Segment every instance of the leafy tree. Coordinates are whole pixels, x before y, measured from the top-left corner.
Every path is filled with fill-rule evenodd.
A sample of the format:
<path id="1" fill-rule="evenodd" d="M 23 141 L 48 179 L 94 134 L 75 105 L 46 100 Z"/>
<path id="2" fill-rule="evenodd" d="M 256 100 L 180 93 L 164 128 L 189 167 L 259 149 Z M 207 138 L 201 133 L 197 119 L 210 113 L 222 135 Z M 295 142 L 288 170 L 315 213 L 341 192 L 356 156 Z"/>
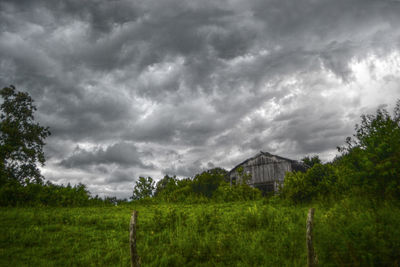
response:
<path id="1" fill-rule="evenodd" d="M 390 195 L 399 197 L 400 193 L 400 100 L 398 100 L 392 117 L 385 109 L 378 109 L 376 115 L 362 115 L 360 124 L 355 127 L 356 132 L 353 136 L 346 139 L 346 145 L 337 149 L 343 154 L 337 163 L 345 170 L 344 175 L 349 186 L 361 187 L 365 191 L 382 197 Z"/>
<path id="2" fill-rule="evenodd" d="M 175 175 L 172 177 L 167 175 L 157 183 L 155 195 L 156 198 L 169 202 L 183 202 L 187 201 L 191 202 L 196 200 L 196 196 L 192 190 L 193 180 L 189 178 L 177 179 Z"/>
<path id="3" fill-rule="evenodd" d="M 155 189 L 155 181 L 150 177 L 144 178 L 146 177 L 138 177 L 140 178 L 136 181 L 131 199 L 136 200 L 137 200 L 153 196 L 153 192 Z"/>
<path id="4" fill-rule="evenodd" d="M 218 187 L 222 182 L 224 182 L 227 172 L 227 171 L 221 168 L 215 168 L 208 170 L 196 175 L 193 180 L 192 187 L 193 192 L 202 195 L 206 197 L 211 198 L 213 193 Z"/>
<path id="5" fill-rule="evenodd" d="M 322 164 L 317 163 L 313 167 L 309 168 L 306 172 L 288 172 L 285 176 L 283 189 L 282 187 L 281 192 L 281 196 L 291 200 L 297 203 L 310 201 L 316 198 L 322 199 L 327 197 L 331 194 L 337 193 L 338 189 L 338 179 L 337 169 L 331 164 Z"/>
<path id="6" fill-rule="evenodd" d="M 310 157 L 311 156 L 307 156 L 301 159 L 302 162 L 309 167 L 313 167 L 316 164 L 322 164 L 322 162 L 319 157 L 320 156 L 317 155 Z"/>
<path id="7" fill-rule="evenodd" d="M 43 151 L 44 139 L 50 135 L 49 127 L 43 127 L 34 121 L 34 114 L 36 107 L 33 100 L 28 93 L 17 91 L 13 85 L 0 90 L 0 94 L 3 99 L 3 102 L 0 107 L 0 183 L 4 184 L 10 180 L 22 184 L 26 184 L 32 182 L 42 183 L 42 177 L 36 163 L 44 165 L 45 159 Z"/>
<path id="8" fill-rule="evenodd" d="M 158 197 L 163 194 L 163 195 L 167 195 L 176 190 L 178 186 L 178 178 L 177 180 L 176 176 L 170 177 L 172 176 L 165 175 L 164 178 L 163 178 L 157 182 L 154 195 L 157 197 Z"/>

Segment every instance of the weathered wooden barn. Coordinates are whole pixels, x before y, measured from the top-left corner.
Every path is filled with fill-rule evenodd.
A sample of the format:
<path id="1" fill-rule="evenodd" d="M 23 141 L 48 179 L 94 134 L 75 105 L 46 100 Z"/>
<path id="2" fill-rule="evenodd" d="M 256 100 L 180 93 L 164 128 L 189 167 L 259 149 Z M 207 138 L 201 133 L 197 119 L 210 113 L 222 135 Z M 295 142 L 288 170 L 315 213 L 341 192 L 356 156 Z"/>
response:
<path id="1" fill-rule="evenodd" d="M 231 185 L 240 182 L 244 174 L 245 175 L 249 176 L 248 184 L 259 189 L 264 193 L 269 192 L 275 192 L 279 189 L 279 185 L 283 184 L 285 173 L 293 171 L 305 171 L 308 167 L 297 161 L 260 151 L 257 155 L 244 161 L 236 166 L 228 173 L 229 178 Z"/>

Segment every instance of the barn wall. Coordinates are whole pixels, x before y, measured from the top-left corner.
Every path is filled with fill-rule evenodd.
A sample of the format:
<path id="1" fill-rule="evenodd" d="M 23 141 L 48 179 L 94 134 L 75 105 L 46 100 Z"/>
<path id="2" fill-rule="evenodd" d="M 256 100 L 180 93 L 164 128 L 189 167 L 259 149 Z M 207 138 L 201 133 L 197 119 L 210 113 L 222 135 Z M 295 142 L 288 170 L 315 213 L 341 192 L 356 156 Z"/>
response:
<path id="1" fill-rule="evenodd" d="M 284 177 L 287 171 L 292 171 L 292 166 L 291 162 L 281 159 L 277 158 L 273 156 L 269 157 L 265 155 L 259 155 L 258 157 L 249 160 L 242 165 L 244 172 L 250 174 L 252 177 L 248 184 L 257 187 L 263 185 L 269 184 L 274 185 L 274 189 L 276 192 L 276 184 L 283 183 Z M 239 175 L 237 171 L 233 171 L 230 175 L 231 182 L 235 182 L 235 178 L 238 179 Z"/>

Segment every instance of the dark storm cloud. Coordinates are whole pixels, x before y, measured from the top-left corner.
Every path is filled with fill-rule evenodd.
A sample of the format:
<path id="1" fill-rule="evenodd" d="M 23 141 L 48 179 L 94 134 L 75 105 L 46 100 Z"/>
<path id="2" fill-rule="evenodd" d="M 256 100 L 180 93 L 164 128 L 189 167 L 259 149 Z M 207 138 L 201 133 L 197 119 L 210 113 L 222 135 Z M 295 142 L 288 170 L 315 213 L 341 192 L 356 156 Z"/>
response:
<path id="1" fill-rule="evenodd" d="M 162 170 L 162 173 L 166 175 L 176 175 L 179 177 L 194 177 L 194 175 L 199 173 L 207 169 L 208 168 L 212 168 L 215 166 L 211 163 L 207 164 L 203 164 L 200 160 L 198 160 L 190 163 L 188 162 L 184 164 L 174 165 L 166 168 Z"/>
<path id="2" fill-rule="evenodd" d="M 134 174 L 132 172 L 126 171 L 117 170 L 109 175 L 105 180 L 104 183 L 107 184 L 116 184 L 127 183 L 127 182 L 132 184 L 136 178 Z"/>
<path id="3" fill-rule="evenodd" d="M 332 158 L 332 151 L 349 135 L 360 114 L 373 111 L 382 102 L 389 103 L 400 96 L 399 86 L 400 5 L 397 1 L 359 0 L 318 1 L 312 0 L 286 1 L 192 1 L 170 0 L 106 1 L 102 0 L 28 1 L 2 0 L 0 4 L 0 83 L 4 86 L 11 84 L 32 94 L 38 106 L 37 120 L 50 127 L 53 134 L 47 141 L 48 166 L 44 169 L 54 181 L 67 181 L 61 175 L 65 170 L 72 181 L 81 181 L 100 194 L 123 191 L 131 176 L 146 175 L 160 176 L 164 173 L 190 176 L 211 166 L 231 167 L 246 157 L 263 150 L 296 158 L 316 152 Z"/>
<path id="4" fill-rule="evenodd" d="M 60 164 L 68 168 L 78 168 L 84 166 L 102 164 L 116 164 L 128 167 L 129 166 L 134 166 L 146 168 L 151 168 L 152 166 L 147 165 L 143 163 L 140 157 L 147 153 L 139 152 L 134 144 L 124 143 L 117 143 L 107 147 L 106 149 L 99 148 L 91 149 L 93 150 L 81 149 L 79 146 L 75 148 L 73 154 L 69 157 L 61 161 Z"/>

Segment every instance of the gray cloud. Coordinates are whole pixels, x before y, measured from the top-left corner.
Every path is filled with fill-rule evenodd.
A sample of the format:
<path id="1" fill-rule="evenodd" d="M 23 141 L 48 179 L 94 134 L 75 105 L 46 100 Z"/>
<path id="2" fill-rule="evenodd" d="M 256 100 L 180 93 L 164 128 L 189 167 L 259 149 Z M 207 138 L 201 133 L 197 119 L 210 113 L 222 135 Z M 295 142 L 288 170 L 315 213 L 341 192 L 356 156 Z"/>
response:
<path id="1" fill-rule="evenodd" d="M 130 172 L 118 170 L 110 174 L 110 176 L 105 179 L 105 184 L 115 184 L 119 185 L 125 183 L 129 183 L 133 191 L 133 189 L 131 186 L 136 178 L 134 174 Z"/>
<path id="2" fill-rule="evenodd" d="M 141 156 L 146 154 L 137 150 L 136 146 L 128 143 L 117 143 L 107 147 L 106 149 L 96 148 L 91 150 L 83 149 L 78 146 L 75 149 L 72 155 L 67 158 L 62 160 L 59 165 L 69 168 L 78 168 L 84 166 L 89 166 L 97 164 L 116 164 L 128 167 L 133 167 L 133 166 L 145 168 L 151 168 L 154 166 L 144 164 L 141 159 Z"/>
<path id="3" fill-rule="evenodd" d="M 240 2 L 234 1 L 124 1 L 45 1 L 0 1 L 0 83 L 4 86 L 11 84 L 30 93 L 38 105 L 37 120 L 50 127 L 53 134 L 47 141 L 46 154 L 49 162 L 43 170 L 50 180 L 62 182 L 85 182 L 94 193 L 127 195 L 131 177 L 151 175 L 159 179 L 164 173 L 190 176 L 212 165 L 228 168 L 261 150 L 295 158 L 318 153 L 326 159 L 332 158 L 336 147 L 353 131 L 353 127 L 362 113 L 373 112 L 381 104 L 388 104 L 389 110 L 400 95 L 400 4 L 394 1 L 360 0 L 319 1 L 301 0 L 289 3 L 277 0 Z"/>
<path id="4" fill-rule="evenodd" d="M 179 177 L 194 177 L 195 174 L 201 173 L 201 172 L 215 167 L 215 165 L 211 162 L 204 163 L 199 160 L 192 162 L 181 162 L 176 165 L 173 165 L 166 168 L 162 170 L 162 173 L 166 175 L 176 175 Z"/>

